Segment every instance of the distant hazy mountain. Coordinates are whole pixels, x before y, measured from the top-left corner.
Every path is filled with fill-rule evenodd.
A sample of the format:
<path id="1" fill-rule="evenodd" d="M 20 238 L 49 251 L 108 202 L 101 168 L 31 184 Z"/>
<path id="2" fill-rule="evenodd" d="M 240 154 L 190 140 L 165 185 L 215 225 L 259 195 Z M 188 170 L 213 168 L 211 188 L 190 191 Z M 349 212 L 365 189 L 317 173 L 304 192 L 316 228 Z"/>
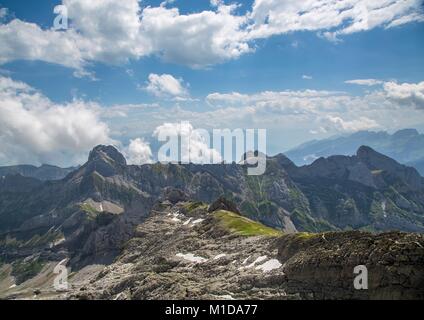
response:
<path id="1" fill-rule="evenodd" d="M 16 175 L 18 174 L 24 177 L 35 178 L 42 181 L 51 180 L 59 180 L 64 178 L 68 174 L 78 168 L 73 167 L 69 168 L 61 168 L 56 166 L 48 165 L 43 165 L 39 167 L 28 165 L 21 165 L 0 167 L 0 177 L 10 175 Z"/>
<path id="2" fill-rule="evenodd" d="M 391 135 L 386 132 L 379 132 L 363 131 L 355 133 L 351 135 L 335 137 L 323 140 L 314 140 L 301 145 L 285 153 L 288 157 L 298 165 L 303 165 L 311 163 L 318 158 L 323 157 L 328 157 L 332 155 L 353 155 L 360 146 L 365 145 L 396 160 L 401 163 L 415 166 L 423 176 L 424 174 L 424 134 L 420 134 L 416 129 L 403 129 Z"/>

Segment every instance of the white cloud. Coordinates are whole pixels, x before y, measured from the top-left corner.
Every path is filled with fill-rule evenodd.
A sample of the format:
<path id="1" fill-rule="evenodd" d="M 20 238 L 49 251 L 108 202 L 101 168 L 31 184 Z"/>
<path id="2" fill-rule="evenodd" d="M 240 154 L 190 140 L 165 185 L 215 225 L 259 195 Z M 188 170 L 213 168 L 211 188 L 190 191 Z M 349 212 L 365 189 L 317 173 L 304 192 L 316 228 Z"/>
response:
<path id="1" fill-rule="evenodd" d="M 149 40 L 152 46 L 152 50 L 166 61 L 186 65 L 195 68 L 202 68 L 240 57 L 241 55 L 251 51 L 251 49 L 245 39 L 245 32 L 241 29 L 246 20 L 246 17 L 233 15 L 236 5 L 226 6 L 220 4 L 215 11 L 205 11 L 185 15 L 181 14 L 177 8 L 153 7 L 148 7 L 143 10 L 142 15 L 142 26 L 141 31 Z"/>
<path id="2" fill-rule="evenodd" d="M 128 147 L 125 152 L 128 163 L 129 164 L 136 165 L 140 165 L 150 163 L 152 163 L 152 152 L 149 143 L 145 142 L 143 138 L 137 138 L 133 140 L 130 140 L 130 143 Z"/>
<path id="3" fill-rule="evenodd" d="M 246 18 L 233 15 L 235 6 L 218 5 L 215 10 L 182 15 L 177 8 L 155 7 L 148 6 L 142 9 L 138 0 L 115 1 L 111 0 L 94 1 L 72 0 L 63 0 L 63 5 L 67 6 L 71 29 L 64 31 L 55 31 L 51 29 L 42 29 L 37 24 L 24 22 L 16 19 L 7 24 L 0 24 L 0 63 L 3 64 L 17 59 L 38 60 L 59 64 L 79 71 L 92 61 L 114 64 L 124 63 L 130 59 L 137 59 L 154 54 L 170 62 L 187 65 L 194 68 L 201 68 L 235 58 L 250 51 L 249 45 L 244 41 L 241 27 Z"/>
<path id="4" fill-rule="evenodd" d="M 235 92 L 227 94 L 215 93 L 210 94 L 206 97 L 206 101 L 211 105 L 219 107 L 232 106 L 255 106 L 255 110 L 267 110 L 270 112 L 275 112 L 281 114 L 298 114 L 314 112 L 314 110 L 321 108 L 326 109 L 337 107 L 335 104 L 346 98 L 346 94 L 341 92 L 309 90 L 297 91 L 288 91 L 290 90 L 277 92 L 273 91 L 266 91 L 250 95 L 242 94 Z"/>
<path id="5" fill-rule="evenodd" d="M 43 30 L 38 25 L 21 21 L 16 19 L 7 24 L 0 24 L 0 58 L 0 64 L 4 64 L 16 60 L 41 60 L 47 62 L 58 64 L 75 69 L 82 69 L 85 63 L 86 53 L 82 50 L 81 45 L 87 41 L 72 30 L 66 32 L 58 32 L 50 30 Z M 80 41 L 80 45 L 76 44 Z"/>
<path id="6" fill-rule="evenodd" d="M 214 162 L 221 162 L 222 158 L 219 152 L 211 147 L 211 141 L 208 141 L 206 133 L 198 129 L 196 129 L 188 122 L 183 122 L 179 123 L 165 123 L 157 127 L 152 135 L 159 139 L 159 137 L 180 137 L 181 141 L 181 154 L 179 155 L 182 159 L 174 159 L 170 154 L 171 161 L 176 162 L 183 159 L 187 162 L 196 163 L 204 163 L 208 164 Z M 175 147 L 179 148 L 177 142 Z"/>
<path id="7" fill-rule="evenodd" d="M 308 1 L 288 0 L 284 1 L 276 0 L 255 0 L 250 18 L 255 22 L 248 37 L 255 38 L 266 38 L 273 35 L 282 34 L 295 31 L 321 31 L 326 38 L 336 40 L 338 36 L 369 30 L 378 27 L 384 27 L 389 28 L 404 23 L 423 20 L 422 0 L 380 0 L 376 1 L 364 0 L 347 0 L 343 1 L 327 0 L 312 0 Z"/>
<path id="8" fill-rule="evenodd" d="M 176 105 L 172 108 L 159 106 L 155 108 L 150 108 L 141 115 L 136 112 L 129 111 L 128 117 L 123 123 L 129 132 L 135 131 L 138 136 L 147 134 L 164 122 L 190 121 L 195 128 L 200 127 L 208 129 L 219 128 L 267 128 L 269 133 L 279 138 L 268 139 L 278 146 L 283 141 L 292 141 L 296 140 L 300 143 L 307 139 L 309 133 L 324 136 L 328 136 L 343 131 L 351 131 L 375 128 L 391 130 L 409 127 L 418 127 L 423 124 L 422 110 L 417 108 L 419 104 L 419 93 L 420 83 L 407 87 L 412 89 L 401 95 L 392 88 L 390 97 L 383 87 L 377 87 L 373 90 L 360 95 L 354 95 L 344 92 L 316 90 L 290 91 L 267 91 L 250 94 L 236 92 L 224 93 L 217 92 L 209 94 L 205 99 L 208 106 L 204 109 L 185 109 Z M 412 97 L 416 101 L 415 106 L 411 102 Z"/>
<path id="9" fill-rule="evenodd" d="M 417 107 L 424 106 L 422 98 L 422 84 L 397 85 L 393 83 L 389 85 L 385 84 L 385 91 L 380 89 L 373 91 L 362 96 L 357 96 L 342 92 L 320 91 L 313 90 L 273 92 L 267 91 L 254 94 L 228 93 L 213 93 L 207 96 L 206 100 L 209 104 L 221 108 L 209 114 L 208 118 L 220 122 L 218 114 L 225 118 L 226 122 L 231 123 L 231 119 L 238 119 L 232 121 L 252 127 L 262 127 L 281 132 L 295 131 L 299 134 L 299 129 L 314 134 L 333 134 L 339 132 L 350 132 L 373 129 L 384 129 L 401 128 L 407 126 L 413 126 L 421 122 L 419 113 L 415 112 L 410 108 L 406 110 L 400 108 L 410 105 Z M 386 90 L 391 92 L 389 96 Z"/>
<path id="10" fill-rule="evenodd" d="M 308 75 L 302 75 L 302 79 L 307 80 L 311 80 L 314 78 L 312 76 Z"/>
<path id="11" fill-rule="evenodd" d="M 422 22 L 424 21 L 424 17 L 422 13 L 423 12 L 416 12 L 408 15 L 402 16 L 396 19 L 391 22 L 385 27 L 388 28 L 397 27 L 408 23 L 415 22 Z"/>
<path id="12" fill-rule="evenodd" d="M 212 6 L 217 7 L 223 4 L 224 1 L 222 0 L 210 0 L 211 7 Z"/>
<path id="13" fill-rule="evenodd" d="M 59 32 L 65 36 L 72 30 L 77 30 L 80 37 L 75 45 L 82 51 L 85 60 L 90 61 L 100 61 L 105 63 L 114 64 L 125 62 L 129 59 L 136 59 L 142 56 L 149 55 L 152 49 L 150 44 L 141 31 L 141 23 L 140 16 L 141 8 L 138 0 L 115 1 L 113 0 L 96 0 L 92 1 L 76 0 L 62 0 L 63 4 L 67 7 L 72 29 L 65 32 Z"/>
<path id="14" fill-rule="evenodd" d="M 55 164 L 70 165 L 79 163 L 85 158 L 88 151 L 95 145 L 115 142 L 109 136 L 109 127 L 99 119 L 99 105 L 77 101 L 61 105 L 53 103 L 49 99 L 26 84 L 4 77 L 0 77 L 0 159 L 12 163 L 28 163 L 39 164 L 49 162 Z"/>
<path id="15" fill-rule="evenodd" d="M 331 128 L 335 128 L 337 131 L 346 132 L 354 132 L 364 130 L 375 129 L 381 126 L 374 120 L 362 116 L 357 119 L 351 120 L 344 120 L 342 117 L 329 115 L 322 119 L 322 122 L 331 124 Z"/>
<path id="16" fill-rule="evenodd" d="M 188 98 L 189 94 L 187 89 L 184 85 L 183 79 L 177 79 L 172 76 L 173 75 L 165 74 L 160 75 L 156 74 L 150 74 L 148 78 L 147 85 L 144 89 L 157 97 L 168 98 L 175 98 L 179 100 Z"/>
<path id="17" fill-rule="evenodd" d="M 272 152 L 280 152 L 312 138 L 318 139 L 344 132 L 352 132 L 362 130 L 393 130 L 409 127 L 416 127 L 423 124 L 422 109 L 418 109 L 408 101 L 409 94 L 397 95 L 393 89 L 390 98 L 384 88 L 379 87 L 362 95 L 353 95 L 341 92 L 311 90 L 297 91 L 283 91 L 279 92 L 267 91 L 252 94 L 234 93 L 214 93 L 209 95 L 206 100 L 210 105 L 220 108 L 195 109 L 184 109 L 176 105 L 171 108 L 159 105 L 142 107 L 138 106 L 130 107 L 114 106 L 113 110 L 123 110 L 128 116 L 121 120 L 114 118 L 110 126 L 126 136 L 146 136 L 155 131 L 156 135 L 161 132 L 176 136 L 176 132 L 185 132 L 184 137 L 189 136 L 189 132 L 195 128 L 204 128 L 209 130 L 215 128 L 227 128 L 231 129 L 242 128 L 266 128 L 268 132 L 268 149 Z M 200 138 L 192 137 L 192 140 L 199 142 L 192 145 L 192 162 L 200 161 L 195 150 L 211 150 L 210 144 Z M 180 121 L 189 121 L 191 126 L 186 125 L 179 129 Z M 419 87 L 419 83 L 412 86 L 415 92 Z"/>
<path id="18" fill-rule="evenodd" d="M 415 107 L 419 109 L 424 109 L 424 81 L 419 83 L 405 83 L 399 84 L 395 82 L 386 82 L 383 87 L 386 94 L 388 98 L 402 105 L 406 105 Z"/>
<path id="19" fill-rule="evenodd" d="M 357 80 L 353 80 L 345 81 L 345 83 L 358 85 L 369 86 L 383 85 L 383 91 L 379 93 L 387 100 L 395 103 L 400 106 L 411 106 L 415 107 L 419 109 L 424 109 L 424 82 L 416 83 L 399 83 L 392 81 L 387 81 L 389 82 L 373 79 L 359 79 Z"/>
<path id="20" fill-rule="evenodd" d="M 364 86 L 374 86 L 383 84 L 384 82 L 380 80 L 372 79 L 357 79 L 355 80 L 348 80 L 344 82 L 347 84 L 352 84 Z"/>
<path id="21" fill-rule="evenodd" d="M 156 55 L 169 62 L 185 65 L 194 68 L 203 68 L 237 58 L 254 50 L 254 40 L 296 31 L 310 31 L 317 32 L 329 39 L 336 40 L 340 36 L 357 32 L 370 30 L 377 27 L 389 28 L 413 22 L 424 21 L 421 0 L 345 0 L 341 1 L 329 0 L 311 0 L 307 1 L 289 0 L 256 0 L 251 9 L 244 15 L 237 14 L 237 4 L 225 5 L 223 1 L 215 0 L 211 1 L 211 10 L 182 14 L 176 7 L 168 8 L 174 1 L 167 1 L 156 7 L 151 6 L 141 7 L 139 0 L 116 1 L 112 0 L 62 0 L 67 9 L 71 23 L 69 30 L 59 32 L 16 19 L 6 24 L 0 24 L 0 64 L 20 59 L 45 61 L 62 65 L 80 71 L 75 75 L 85 75 L 82 71 L 92 62 L 101 62 L 109 64 L 120 64 L 132 59 L 136 60 L 151 55 Z"/>

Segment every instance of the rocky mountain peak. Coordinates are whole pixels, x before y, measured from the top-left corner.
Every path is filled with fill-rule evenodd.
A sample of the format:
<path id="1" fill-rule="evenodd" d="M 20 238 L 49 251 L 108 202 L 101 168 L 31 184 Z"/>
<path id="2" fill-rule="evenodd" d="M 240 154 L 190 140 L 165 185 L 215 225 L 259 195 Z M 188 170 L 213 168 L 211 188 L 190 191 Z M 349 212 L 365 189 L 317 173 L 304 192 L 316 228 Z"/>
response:
<path id="1" fill-rule="evenodd" d="M 241 214 L 236 204 L 231 201 L 227 199 L 223 196 L 221 196 L 209 206 L 208 211 L 209 212 L 213 212 L 219 210 L 223 210 L 232 212 L 236 213 Z"/>
<path id="2" fill-rule="evenodd" d="M 110 146 L 100 145 L 98 146 L 97 146 L 90 152 L 88 161 L 91 162 L 91 161 L 95 161 L 102 160 L 108 162 L 112 161 L 118 164 L 123 165 L 127 165 L 126 160 L 124 156 L 113 146 L 109 145 Z"/>
<path id="3" fill-rule="evenodd" d="M 121 174 L 125 171 L 126 164 L 127 165 L 125 157 L 118 151 L 116 147 L 112 146 L 99 145 L 92 150 L 89 155 L 88 161 L 73 174 L 73 177 L 90 176 L 95 172 L 100 175 L 104 177 L 109 177 Z"/>
<path id="4" fill-rule="evenodd" d="M 372 171 L 381 170 L 386 172 L 392 176 L 402 180 L 404 183 L 408 184 L 411 188 L 415 190 L 422 189 L 423 185 L 423 180 L 415 168 L 405 166 L 390 158 L 382 154 L 377 152 L 371 148 L 366 146 L 361 146 L 357 152 L 357 158 L 362 162 Z"/>
<path id="5" fill-rule="evenodd" d="M 357 150 L 357 155 L 358 159 L 366 164 L 371 170 L 376 169 L 381 169 L 391 171 L 398 169 L 401 165 L 394 160 L 376 151 L 370 147 L 366 146 L 362 146 Z"/>
<path id="6" fill-rule="evenodd" d="M 363 145 L 362 147 L 361 145 L 357 151 L 357 156 L 362 159 L 368 158 L 373 156 L 380 155 L 380 154 L 370 147 L 369 146 L 365 146 Z"/>

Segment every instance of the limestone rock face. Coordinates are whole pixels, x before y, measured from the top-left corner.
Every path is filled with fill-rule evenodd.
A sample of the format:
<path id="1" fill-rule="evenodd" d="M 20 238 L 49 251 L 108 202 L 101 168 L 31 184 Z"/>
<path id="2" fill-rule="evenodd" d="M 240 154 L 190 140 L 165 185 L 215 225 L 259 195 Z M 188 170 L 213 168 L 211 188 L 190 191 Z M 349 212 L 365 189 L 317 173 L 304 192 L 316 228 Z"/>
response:
<path id="1" fill-rule="evenodd" d="M 284 264 L 284 272 L 288 278 L 287 288 L 288 292 L 300 293 L 303 298 L 311 299 L 424 299 L 424 237 L 420 235 L 395 232 L 372 235 L 368 233 L 353 231 L 354 232 L 332 233 L 309 235 L 289 235 L 281 238 L 278 245 L 279 249 L 278 255 L 280 262 Z M 355 290 L 353 283 L 354 279 L 357 275 L 353 272 L 355 267 L 360 265 L 366 266 L 368 271 L 368 290 Z"/>
<path id="2" fill-rule="evenodd" d="M 163 198 L 169 201 L 173 204 L 184 201 L 188 200 L 188 198 L 187 194 L 183 191 L 179 189 L 170 187 L 167 188 L 166 187 L 163 193 Z"/>
<path id="3" fill-rule="evenodd" d="M 8 175 L 0 177 L 0 192 L 29 192 L 34 189 L 38 187 L 42 184 L 41 181 L 34 178 L 29 177 L 25 177 L 19 174 L 13 175 Z"/>
<path id="4" fill-rule="evenodd" d="M 115 147 L 111 146 L 106 146 L 100 145 L 96 147 L 90 152 L 88 161 L 98 161 L 96 160 L 111 161 L 115 162 L 118 164 L 122 165 L 126 165 L 126 160 L 125 158 Z"/>
<path id="5" fill-rule="evenodd" d="M 358 149 L 357 153 L 357 157 L 361 162 L 365 163 L 370 170 L 381 170 L 385 172 L 392 177 L 399 179 L 408 185 L 411 189 L 415 191 L 419 190 L 423 190 L 424 186 L 424 182 L 422 177 L 419 174 L 417 170 L 411 167 L 404 166 L 398 163 L 394 160 L 386 156 L 379 153 L 368 147 L 363 146 Z"/>
<path id="6" fill-rule="evenodd" d="M 111 146 L 103 146 L 101 145 L 96 147 L 90 152 L 87 164 L 85 165 L 86 173 L 92 172 L 96 172 L 105 177 L 109 177 L 123 173 L 122 168 L 126 166 L 126 159 L 115 147 Z"/>
<path id="7" fill-rule="evenodd" d="M 240 212 L 236 205 L 232 202 L 226 199 L 225 197 L 221 196 L 210 205 L 208 209 L 209 212 L 213 212 L 219 210 L 231 211 L 232 212 L 239 213 L 240 215 Z"/>

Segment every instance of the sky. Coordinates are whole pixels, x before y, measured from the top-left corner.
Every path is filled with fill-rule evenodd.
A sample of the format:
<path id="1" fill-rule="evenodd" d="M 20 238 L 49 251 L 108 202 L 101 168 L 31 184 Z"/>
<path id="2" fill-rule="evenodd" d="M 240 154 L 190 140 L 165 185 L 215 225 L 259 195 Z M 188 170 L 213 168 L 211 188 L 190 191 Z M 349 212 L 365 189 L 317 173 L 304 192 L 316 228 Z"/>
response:
<path id="1" fill-rule="evenodd" d="M 79 0 L 47 1 L 0 0 L 0 165 L 47 163 L 68 166 L 84 163 L 89 152 L 96 144 L 115 144 L 125 154 L 130 163 L 141 164 L 155 160 L 159 146 L 158 137 L 162 134 L 187 134 L 193 141 L 193 160 L 199 161 L 215 152 L 203 137 L 192 133 L 196 129 L 267 129 L 267 154 L 277 154 L 306 141 L 367 130 L 392 132 L 404 128 L 424 129 L 424 6 L 422 0 L 256 0 L 252 1 L 192 0 L 145 1 Z"/>

